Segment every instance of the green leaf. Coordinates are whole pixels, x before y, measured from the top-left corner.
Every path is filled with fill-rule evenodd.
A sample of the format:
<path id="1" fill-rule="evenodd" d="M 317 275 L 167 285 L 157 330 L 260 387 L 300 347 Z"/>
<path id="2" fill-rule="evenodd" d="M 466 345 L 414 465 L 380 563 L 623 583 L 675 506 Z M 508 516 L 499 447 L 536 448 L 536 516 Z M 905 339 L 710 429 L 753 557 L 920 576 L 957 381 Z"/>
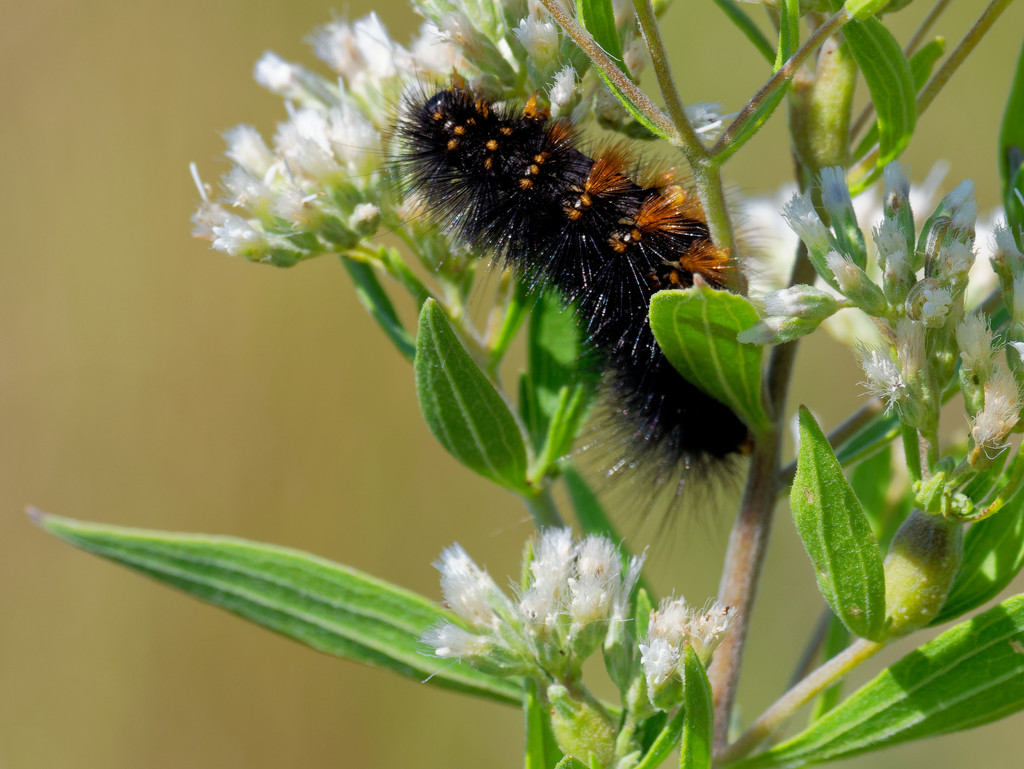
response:
<path id="1" fill-rule="evenodd" d="M 415 346 L 411 334 L 406 330 L 398 317 L 390 300 L 370 266 L 347 258 L 342 258 L 342 263 L 355 285 L 357 296 L 363 305 L 403 356 L 412 362 L 415 352 Z"/>
<path id="2" fill-rule="evenodd" d="M 840 759 L 878 748 L 981 726 L 1024 709 L 1024 596 L 1019 595 L 953 628 L 898 661 L 802 733 L 764 753 L 733 765 L 737 769 L 753 769 L 761 767 L 791 767 Z"/>
<path id="3" fill-rule="evenodd" d="M 421 634 L 440 620 L 451 620 L 455 617 L 421 596 L 362 573 L 303 552 L 234 538 L 149 531 L 81 522 L 35 512 L 33 517 L 41 528 L 82 549 L 121 564 L 327 654 L 390 670 L 418 681 L 518 705 L 522 698 L 522 688 L 514 682 L 482 673 L 464 665 L 444 663 L 424 654 Z"/>
<path id="4" fill-rule="evenodd" d="M 1014 80 L 1007 103 L 1000 134 L 1000 166 L 1003 183 L 1003 198 L 1009 227 L 1013 230 L 1024 226 L 1024 118 L 1024 44 L 1022 44 Z"/>
<path id="5" fill-rule="evenodd" d="M 770 429 L 771 422 L 761 400 L 761 346 L 740 344 L 736 338 L 739 332 L 757 322 L 757 312 L 745 297 L 704 287 L 659 292 L 653 298 L 650 309 L 650 323 L 658 344 L 674 367 L 690 382 L 731 408 L 756 435 Z"/>
<path id="6" fill-rule="evenodd" d="M 682 732 L 680 769 L 711 769 L 712 763 L 713 717 L 711 688 L 704 667 L 692 647 L 688 643 L 683 650 L 682 670 L 685 718 Z"/>
<path id="7" fill-rule="evenodd" d="M 799 413 L 800 440 L 797 471 L 790 493 L 790 503 L 797 530 L 814 565 L 820 591 L 836 615 L 852 633 L 873 640 L 882 640 L 886 631 L 885 591 L 882 557 L 868 521 L 854 492 L 847 482 L 826 438 L 807 409 L 801 406 Z"/>
<path id="8" fill-rule="evenodd" d="M 525 687 L 525 694 L 523 705 L 526 724 L 526 746 L 525 769 L 549 769 L 557 764 L 562 758 L 562 753 L 558 748 L 552 732 L 546 706 L 538 690 L 537 683 L 527 677 Z"/>
<path id="9" fill-rule="evenodd" d="M 850 484 L 868 519 L 876 538 L 881 539 L 887 514 L 890 508 L 887 504 L 887 494 L 892 481 L 891 457 L 892 453 L 891 445 L 886 444 L 881 450 L 857 464 L 850 473 Z"/>
<path id="10" fill-rule="evenodd" d="M 843 32 L 851 53 L 864 75 L 878 118 L 879 138 L 879 154 L 876 166 L 878 171 L 901 154 L 909 142 L 916 122 L 916 91 L 910 67 L 896 40 L 883 24 L 873 17 L 860 21 L 850 21 L 845 25 Z M 869 183 L 870 176 L 858 181 L 860 190 Z"/>
<path id="11" fill-rule="evenodd" d="M 557 408 L 550 421 L 548 433 L 544 445 L 530 474 L 531 479 L 537 482 L 553 469 L 558 461 L 569 453 L 587 415 L 590 402 L 590 394 L 586 388 L 578 386 L 573 388 L 564 387 L 561 392 Z"/>
<path id="12" fill-rule="evenodd" d="M 582 26 L 589 32 L 604 51 L 624 73 L 629 74 L 624 67 L 622 47 L 615 24 L 613 6 L 611 0 L 577 0 L 576 6 L 578 19 Z"/>
<path id="13" fill-rule="evenodd" d="M 531 493 L 526 480 L 527 458 L 523 437 L 506 404 L 460 343 L 442 310 L 434 300 L 428 300 L 420 313 L 414 367 L 420 407 L 430 430 L 444 447 L 460 462 L 482 475 L 518 493 Z"/>
<path id="14" fill-rule="evenodd" d="M 683 726 L 686 714 L 685 708 L 679 708 L 670 720 L 666 722 L 639 763 L 633 769 L 654 769 L 660 767 L 679 743 L 683 730 Z"/>
<path id="15" fill-rule="evenodd" d="M 562 388 L 585 387 L 592 390 L 596 375 L 585 366 L 586 357 L 579 325 L 573 313 L 556 293 L 546 291 L 537 297 L 529 319 L 527 352 L 529 376 L 528 384 L 532 389 L 531 403 L 536 407 L 531 428 L 540 445 L 547 436 L 551 419 L 561 407 Z"/>
<path id="16" fill-rule="evenodd" d="M 963 561 L 955 578 L 945 605 L 931 624 L 940 624 L 955 618 L 994 598 L 1008 586 L 1024 565 L 1024 494 L 1018 493 L 1002 510 L 986 519 L 971 525 L 965 536 Z"/>
<path id="17" fill-rule="evenodd" d="M 883 446 L 889 443 L 900 435 L 900 424 L 898 416 L 894 410 L 880 413 L 857 431 L 836 448 L 836 456 L 842 465 L 847 466 L 861 461 L 874 454 Z"/>
<path id="18" fill-rule="evenodd" d="M 890 0 L 846 0 L 844 7 L 851 17 L 855 19 L 860 20 L 867 18 L 876 14 L 883 10 Z"/>
<path id="19" fill-rule="evenodd" d="M 775 62 L 776 52 L 771 43 L 758 27 L 734 0 L 714 0 L 715 4 L 724 12 L 729 19 L 765 58 L 770 63 Z"/>
<path id="20" fill-rule="evenodd" d="M 624 67 L 621 44 L 614 22 L 614 15 L 611 0 L 576 0 L 577 15 L 581 24 L 626 76 L 632 79 L 631 75 Z M 635 106 L 630 100 L 600 69 L 595 67 L 596 72 L 604 83 L 613 93 L 630 115 L 645 128 L 655 135 L 666 139 L 664 132 Z"/>
<path id="21" fill-rule="evenodd" d="M 909 61 L 915 91 L 919 92 L 927 82 L 935 63 L 943 55 L 945 48 L 945 41 L 942 37 L 934 39 L 916 51 L 911 57 Z M 879 131 L 877 122 L 875 122 L 860 143 L 854 153 L 854 157 L 861 157 L 871 149 L 878 141 Z"/>

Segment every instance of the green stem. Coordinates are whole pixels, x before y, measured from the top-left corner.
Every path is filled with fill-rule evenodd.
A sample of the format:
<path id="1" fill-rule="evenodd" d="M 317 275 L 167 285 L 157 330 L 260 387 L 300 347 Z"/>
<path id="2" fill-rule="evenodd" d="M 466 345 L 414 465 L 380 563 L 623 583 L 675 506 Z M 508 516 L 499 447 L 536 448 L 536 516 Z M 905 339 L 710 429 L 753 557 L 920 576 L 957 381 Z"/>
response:
<path id="1" fill-rule="evenodd" d="M 558 24 L 601 71 L 630 102 L 634 108 L 643 114 L 674 144 L 678 146 L 683 142 L 669 117 L 627 76 L 558 0 L 540 0 Z"/>
<path id="2" fill-rule="evenodd" d="M 747 755 L 778 729 L 802 706 L 883 648 L 885 644 L 859 639 L 844 650 L 827 661 L 792 688 L 766 710 L 737 741 L 716 755 L 716 762 L 725 765 L 734 762 Z"/>
<path id="3" fill-rule="evenodd" d="M 634 0 L 634 6 L 641 31 L 647 44 L 661 93 L 664 98 L 668 115 L 675 127 L 677 133 L 683 140 L 682 148 L 692 166 L 695 159 L 707 157 L 707 152 L 685 113 L 685 109 L 676 87 L 656 16 L 651 0 Z"/>
<path id="4" fill-rule="evenodd" d="M 917 50 L 921 45 L 927 36 L 930 30 L 952 0 L 938 0 L 935 5 L 922 22 L 908 43 L 904 51 L 905 57 L 909 59 Z"/>
<path id="5" fill-rule="evenodd" d="M 547 483 L 539 488 L 534 495 L 522 497 L 538 530 L 549 528 L 560 528 L 565 526 L 564 521 L 555 504 L 549 488 Z"/>
<path id="6" fill-rule="evenodd" d="M 828 37 L 842 28 L 850 19 L 843 9 L 834 14 L 818 27 L 804 43 L 765 84 L 748 103 L 711 148 L 710 153 L 712 157 L 723 159 L 732 154 L 736 149 L 733 145 L 739 136 L 743 135 L 748 124 L 754 119 L 762 105 L 790 80 L 809 57 Z"/>

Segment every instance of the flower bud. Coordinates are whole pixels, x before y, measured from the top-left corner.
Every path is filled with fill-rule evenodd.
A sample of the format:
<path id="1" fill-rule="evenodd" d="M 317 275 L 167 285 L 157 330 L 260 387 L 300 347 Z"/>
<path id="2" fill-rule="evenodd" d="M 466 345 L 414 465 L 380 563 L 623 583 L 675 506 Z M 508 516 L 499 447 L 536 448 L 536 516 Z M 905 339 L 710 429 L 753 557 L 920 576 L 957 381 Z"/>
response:
<path id="1" fill-rule="evenodd" d="M 567 688 L 560 684 L 553 684 L 547 688 L 547 698 L 551 706 L 551 721 L 552 731 L 559 748 L 564 754 L 579 757 L 587 766 L 609 767 L 613 765 L 615 750 L 615 727 L 607 715 L 591 703 L 574 699 Z"/>
<path id="2" fill-rule="evenodd" d="M 897 532 L 891 544 L 884 568 L 886 588 L 886 610 L 890 622 L 889 633 L 892 637 L 902 636 L 927 625 L 936 617 L 947 599 L 954 577 L 963 557 L 963 526 L 959 521 L 914 510 Z"/>

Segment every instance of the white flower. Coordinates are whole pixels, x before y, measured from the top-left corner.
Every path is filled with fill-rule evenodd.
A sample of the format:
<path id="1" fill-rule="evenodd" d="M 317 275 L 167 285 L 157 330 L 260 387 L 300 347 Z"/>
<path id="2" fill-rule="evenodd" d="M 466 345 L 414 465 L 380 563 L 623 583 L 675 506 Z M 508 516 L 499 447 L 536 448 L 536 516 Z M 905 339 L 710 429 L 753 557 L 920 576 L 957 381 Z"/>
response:
<path id="1" fill-rule="evenodd" d="M 860 364 L 867 378 L 865 385 L 873 394 L 884 400 L 889 408 L 896 404 L 905 394 L 906 384 L 897 365 L 882 348 L 870 347 L 862 347 L 860 351 Z"/>
<path id="2" fill-rule="evenodd" d="M 267 146 L 262 137 L 256 129 L 247 125 L 239 125 L 225 132 L 224 138 L 228 146 L 225 154 L 249 174 L 255 178 L 262 179 L 276 161 L 276 157 Z"/>
<path id="3" fill-rule="evenodd" d="M 554 629 L 563 610 L 562 599 L 568 588 L 568 581 L 572 571 L 574 548 L 570 528 L 544 530 L 537 541 L 534 560 L 530 565 L 532 581 L 520 601 L 519 608 L 520 612 L 529 625 L 548 631 Z"/>
<path id="4" fill-rule="evenodd" d="M 950 207 L 953 227 L 963 233 L 973 233 L 974 227 L 978 213 L 977 203 L 974 197 L 974 185 L 972 180 L 964 180 L 946 197 L 946 201 Z"/>
<path id="5" fill-rule="evenodd" d="M 529 56 L 542 66 L 553 60 L 557 57 L 559 49 L 559 37 L 558 28 L 550 17 L 546 14 L 537 18 L 530 16 L 522 19 L 514 32 Z"/>
<path id="6" fill-rule="evenodd" d="M 499 619 L 493 607 L 493 602 L 501 593 L 497 586 L 485 571 L 479 568 L 462 547 L 456 544 L 445 550 L 435 566 L 441 573 L 441 589 L 446 602 L 457 615 L 477 629 L 492 629 L 498 627 Z"/>
<path id="7" fill-rule="evenodd" d="M 347 22 L 333 22 L 317 30 L 311 37 L 315 54 L 339 74 L 351 85 L 361 84 L 366 79 L 377 81 L 393 77 L 397 74 L 400 63 L 410 61 L 408 52 L 392 40 L 376 13 L 372 12 L 351 24 Z"/>
<path id="8" fill-rule="evenodd" d="M 846 181 L 844 170 L 838 166 L 823 168 L 820 173 L 822 204 L 835 220 L 842 220 L 850 215 L 853 209 L 849 191 Z"/>
<path id="9" fill-rule="evenodd" d="M 639 644 L 639 650 L 641 654 L 641 663 L 643 667 L 648 687 L 653 688 L 663 683 L 677 671 L 680 655 L 679 646 L 664 638 L 652 638 L 648 644 Z"/>
<path id="10" fill-rule="evenodd" d="M 965 371 L 977 377 L 982 381 L 986 380 L 991 372 L 993 355 L 993 336 L 986 317 L 979 313 L 968 313 L 955 330 L 956 339 Z"/>
<path id="11" fill-rule="evenodd" d="M 925 324 L 916 322 L 909 318 L 904 317 L 897 322 L 895 332 L 896 361 L 903 380 L 910 380 L 926 366 L 926 341 Z"/>
<path id="12" fill-rule="evenodd" d="M 211 228 L 215 237 L 213 247 L 234 256 L 257 253 L 266 246 L 266 240 L 265 233 L 253 227 L 249 221 L 240 216 L 233 214 L 228 214 L 221 225 Z"/>
<path id="13" fill-rule="evenodd" d="M 942 328 L 952 308 L 952 296 L 947 288 L 924 288 L 921 293 L 922 301 L 920 311 L 920 318 L 924 325 L 930 328 Z"/>
<path id="14" fill-rule="evenodd" d="M 275 53 L 268 51 L 261 56 L 254 68 L 254 79 L 263 87 L 286 98 L 294 98 L 300 87 L 299 67 L 283 59 Z"/>
<path id="15" fill-rule="evenodd" d="M 571 106 L 579 92 L 576 73 L 572 65 L 567 65 L 556 74 L 549 92 L 549 97 L 551 105 L 552 116 L 563 116 Z"/>
<path id="16" fill-rule="evenodd" d="M 797 194 L 793 196 L 783 209 L 783 215 L 787 223 L 810 250 L 823 253 L 830 248 L 830 234 L 815 211 L 811 202 L 806 196 Z"/>
<path id="17" fill-rule="evenodd" d="M 464 658 L 485 655 L 490 647 L 489 639 L 485 636 L 473 634 L 448 622 L 444 622 L 425 631 L 421 638 L 422 642 L 432 648 L 435 655 L 441 658 Z"/>
<path id="18" fill-rule="evenodd" d="M 1001 450 L 1005 445 L 1006 437 L 1018 421 L 1022 407 L 1020 391 L 1014 378 L 1003 361 L 997 361 L 992 376 L 984 385 L 985 403 L 982 411 L 977 414 L 972 425 L 972 436 L 976 445 L 987 454 Z"/>

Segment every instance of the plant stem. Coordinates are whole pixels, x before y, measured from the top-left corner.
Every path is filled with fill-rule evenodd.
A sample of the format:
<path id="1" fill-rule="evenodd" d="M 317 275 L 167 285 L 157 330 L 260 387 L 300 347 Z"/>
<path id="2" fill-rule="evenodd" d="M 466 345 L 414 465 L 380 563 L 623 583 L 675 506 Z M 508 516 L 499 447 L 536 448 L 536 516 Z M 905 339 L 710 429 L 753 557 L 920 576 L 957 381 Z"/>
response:
<path id="1" fill-rule="evenodd" d="M 764 85 L 744 107 L 736 118 L 719 138 L 710 150 L 710 156 L 723 159 L 737 150 L 734 144 L 737 137 L 741 136 L 762 105 L 790 80 L 796 72 L 825 39 L 840 29 L 850 20 L 844 9 L 834 14 L 823 24 L 817 28 L 805 42 Z"/>
<path id="2" fill-rule="evenodd" d="M 732 626 L 715 655 L 709 677 L 715 700 L 715 750 L 725 747 L 734 703 L 750 616 L 766 551 L 778 489 L 778 469 L 781 446 L 782 425 L 790 375 L 799 343 L 795 341 L 774 348 L 769 359 L 764 390 L 767 407 L 774 420 L 771 432 L 758 436 L 739 514 L 731 532 L 717 600 L 737 611 Z M 789 285 L 808 281 L 815 272 L 807 257 L 806 246 L 800 243 Z"/>
<path id="3" fill-rule="evenodd" d="M 772 704 L 737 741 L 716 755 L 716 763 L 727 764 L 744 757 L 779 728 L 801 706 L 883 648 L 884 644 L 863 639 L 859 639 L 842 652 L 828 660 Z"/>
<path id="4" fill-rule="evenodd" d="M 547 528 L 560 528 L 565 526 L 564 521 L 555 504 L 548 484 L 543 484 L 534 495 L 522 497 L 534 521 L 535 526 L 539 530 Z"/>
<path id="5" fill-rule="evenodd" d="M 922 89 L 917 98 L 917 114 L 919 118 L 996 21 L 1013 0 L 992 0 L 985 10 L 957 47 Z M 877 145 L 855 165 L 848 170 L 847 178 L 857 180 L 871 173 L 877 162 L 879 150 Z"/>
<path id="6" fill-rule="evenodd" d="M 558 24 L 580 48 L 596 66 L 632 104 L 635 108 L 646 116 L 675 145 L 680 145 L 683 141 L 669 117 L 626 75 L 558 0 L 540 0 Z"/>
<path id="7" fill-rule="evenodd" d="M 950 3 L 951 0 L 938 0 L 935 5 L 922 22 L 908 43 L 904 51 L 904 55 L 909 59 L 919 48 L 932 27 Z"/>
<path id="8" fill-rule="evenodd" d="M 675 126 L 676 132 L 683 140 L 682 148 L 692 166 L 696 157 L 707 157 L 707 151 L 694 130 L 686 114 L 673 78 L 668 58 L 651 0 L 634 0 L 634 6 L 641 31 L 647 44 L 653 66 L 669 117 Z"/>

